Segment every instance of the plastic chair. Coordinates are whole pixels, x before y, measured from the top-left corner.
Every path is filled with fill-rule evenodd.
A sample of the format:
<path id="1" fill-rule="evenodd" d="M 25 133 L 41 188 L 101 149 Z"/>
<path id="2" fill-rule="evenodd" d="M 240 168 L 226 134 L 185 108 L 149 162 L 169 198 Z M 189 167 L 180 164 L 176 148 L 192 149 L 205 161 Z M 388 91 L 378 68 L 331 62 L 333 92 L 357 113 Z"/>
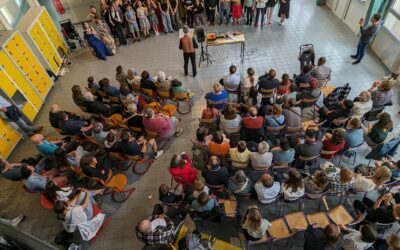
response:
<path id="1" fill-rule="evenodd" d="M 266 136 L 278 136 L 279 138 L 283 136 L 286 126 L 284 125 L 277 127 L 266 126 Z"/>
<path id="2" fill-rule="evenodd" d="M 303 197 L 305 196 L 302 196 L 298 198 L 289 200 L 290 199 L 286 199 L 282 196 L 281 200 L 280 198 L 279 201 L 279 215 L 277 216 L 282 216 L 284 214 L 286 205 L 296 203 L 298 203 L 298 209 L 300 212 L 303 208 L 304 210 Z"/>
<path id="3" fill-rule="evenodd" d="M 261 88 L 259 92 L 261 93 L 262 99 L 266 99 L 268 98 L 269 100 L 271 97 L 274 104 L 275 100 L 276 90 L 275 88 L 271 89 L 265 89 Z"/>
<path id="4" fill-rule="evenodd" d="M 207 130 L 211 133 L 213 133 L 217 130 L 218 124 L 218 118 L 206 119 L 200 119 L 199 117 L 199 127 L 203 127 L 208 129 Z"/>
<path id="5" fill-rule="evenodd" d="M 345 152 L 348 152 L 354 155 L 354 158 L 352 163 L 353 167 L 356 161 L 357 153 L 361 148 L 363 148 L 366 143 L 364 140 L 359 146 L 353 147 L 348 148 L 347 150 L 340 155 L 339 164 L 338 162 L 338 166 L 340 169 L 342 159 Z"/>
<path id="6" fill-rule="evenodd" d="M 325 195 L 326 196 L 330 191 L 329 189 L 319 194 L 313 194 L 307 193 L 305 194 L 305 198 L 309 200 L 319 200 L 318 205 L 318 210 L 321 211 L 322 207 L 322 203 L 324 204 L 326 211 L 329 211 L 329 207 L 326 201 Z"/>
<path id="7" fill-rule="evenodd" d="M 309 172 L 311 172 L 315 169 L 315 165 L 317 160 L 320 156 L 319 154 L 314 156 L 309 157 L 299 156 L 296 160 L 294 164 L 294 167 L 297 168 L 298 166 L 298 161 L 302 161 L 305 165 L 306 164 L 309 162 L 313 163 L 312 164 L 311 169 L 309 170 L 313 170 Z"/>
<path id="8" fill-rule="evenodd" d="M 177 112 L 180 114 L 184 114 L 182 115 L 188 114 L 191 112 L 193 103 L 192 99 L 189 95 L 188 93 L 173 93 L 173 98 L 177 103 Z M 187 107 L 187 110 L 182 110 L 182 106 L 183 102 Z"/>

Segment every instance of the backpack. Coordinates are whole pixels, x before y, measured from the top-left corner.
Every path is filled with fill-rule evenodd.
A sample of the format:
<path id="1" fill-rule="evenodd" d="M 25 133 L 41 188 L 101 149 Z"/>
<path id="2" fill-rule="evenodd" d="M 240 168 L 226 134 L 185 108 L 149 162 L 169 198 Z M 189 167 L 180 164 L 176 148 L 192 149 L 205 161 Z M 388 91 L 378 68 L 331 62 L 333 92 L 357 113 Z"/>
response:
<path id="1" fill-rule="evenodd" d="M 201 171 L 205 168 L 207 164 L 209 159 L 208 152 L 206 148 L 197 147 L 193 147 L 193 151 L 192 164 L 195 168 Z"/>

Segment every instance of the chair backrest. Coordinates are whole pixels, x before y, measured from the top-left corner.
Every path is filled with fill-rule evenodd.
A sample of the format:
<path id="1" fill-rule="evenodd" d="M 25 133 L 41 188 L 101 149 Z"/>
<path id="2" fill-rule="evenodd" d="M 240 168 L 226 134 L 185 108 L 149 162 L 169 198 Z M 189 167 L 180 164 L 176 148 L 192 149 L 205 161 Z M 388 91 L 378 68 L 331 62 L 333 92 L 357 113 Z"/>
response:
<path id="1" fill-rule="evenodd" d="M 238 94 L 239 86 L 240 85 L 232 84 L 225 84 L 224 86 L 226 91 L 229 93 Z"/>
<path id="2" fill-rule="evenodd" d="M 161 90 L 157 89 L 157 91 L 156 91 L 158 96 L 162 99 L 171 99 L 171 95 L 170 91 L 166 90 Z"/>
<path id="3" fill-rule="evenodd" d="M 361 144 L 355 147 L 350 147 L 346 150 L 348 151 L 352 151 L 353 152 L 358 150 L 365 146 L 366 142 L 364 140 Z"/>
<path id="4" fill-rule="evenodd" d="M 265 89 L 262 88 L 261 87 L 260 92 L 262 96 L 262 98 L 273 98 L 275 94 L 276 90 L 275 88 L 271 89 Z"/>
<path id="5" fill-rule="evenodd" d="M 325 150 L 321 150 L 320 154 L 325 155 L 333 155 L 337 153 L 339 151 L 335 150 L 331 151 Z"/>
<path id="6" fill-rule="evenodd" d="M 133 83 L 129 85 L 132 87 L 133 91 L 137 92 L 141 92 L 141 89 L 140 84 Z"/>
<path id="7" fill-rule="evenodd" d="M 277 169 L 282 169 L 289 168 L 289 167 L 291 163 L 292 162 L 280 163 L 274 162 L 272 166 L 274 170 Z"/>
<path id="8" fill-rule="evenodd" d="M 154 91 L 151 89 L 141 88 L 141 90 L 143 93 L 144 94 L 150 97 L 153 97 Z"/>
<path id="9" fill-rule="evenodd" d="M 268 172 L 270 167 L 271 166 L 265 165 L 260 165 L 252 164 L 252 169 L 256 171 Z"/>
<path id="10" fill-rule="evenodd" d="M 93 88 L 86 87 L 86 90 L 93 94 L 93 95 L 97 95 L 98 94 L 97 89 Z"/>
<path id="11" fill-rule="evenodd" d="M 224 189 L 224 184 L 220 185 L 213 185 L 206 183 L 204 184 L 211 189 L 220 190 Z"/>
<path id="12" fill-rule="evenodd" d="M 272 134 L 278 134 L 283 132 L 286 126 L 284 125 L 276 127 L 269 126 L 266 126 L 266 132 Z"/>
<path id="13" fill-rule="evenodd" d="M 118 104 L 122 103 L 122 102 L 119 96 L 109 96 L 109 100 L 114 103 Z"/>
<path id="14" fill-rule="evenodd" d="M 178 101 L 188 101 L 190 100 L 190 96 L 189 98 L 188 93 L 180 93 L 182 92 L 178 93 L 174 92 L 173 95 L 174 99 Z"/>
<path id="15" fill-rule="evenodd" d="M 310 86 L 310 83 L 300 83 L 299 85 L 299 89 L 298 87 L 299 91 L 301 89 L 308 88 L 309 90 Z"/>
<path id="16" fill-rule="evenodd" d="M 320 157 L 320 154 L 313 156 L 310 157 L 300 156 L 299 155 L 298 159 L 304 161 L 311 161 L 316 159 Z"/>
<path id="17" fill-rule="evenodd" d="M 317 98 L 303 98 L 302 100 L 302 104 L 307 103 L 316 103 L 318 101 L 319 97 L 315 97 Z"/>
<path id="18" fill-rule="evenodd" d="M 199 118 L 200 125 L 201 124 L 217 124 L 218 120 L 218 118 L 207 119 L 203 119 Z"/>
<path id="19" fill-rule="evenodd" d="M 331 124 L 332 123 L 335 124 L 337 126 L 341 126 L 345 124 L 350 118 L 351 117 L 346 117 L 348 118 L 339 118 L 332 120 Z"/>
<path id="20" fill-rule="evenodd" d="M 236 127 L 224 127 L 223 130 L 226 134 L 232 134 L 239 133 L 241 128 L 240 126 Z"/>
<path id="21" fill-rule="evenodd" d="M 301 125 L 300 127 L 291 127 L 287 126 L 286 129 L 286 133 L 292 134 L 301 133 L 302 129 Z"/>
<path id="22" fill-rule="evenodd" d="M 97 90 L 97 92 L 101 97 L 108 98 L 108 96 L 104 90 Z"/>
<path id="23" fill-rule="evenodd" d="M 144 128 L 140 127 L 136 127 L 128 126 L 128 128 L 134 132 L 140 133 L 144 132 Z"/>
<path id="24" fill-rule="evenodd" d="M 145 129 L 146 134 L 152 137 L 158 137 L 158 133 L 154 131 L 149 130 L 145 128 L 144 131 Z"/>
<path id="25" fill-rule="evenodd" d="M 329 80 L 330 79 L 326 79 L 322 80 L 318 80 L 318 84 L 319 88 L 324 87 L 325 87 Z"/>
<path id="26" fill-rule="evenodd" d="M 323 197 L 329 193 L 330 191 L 330 189 L 327 189 L 327 190 L 321 193 L 316 194 L 306 193 L 305 196 L 307 199 L 319 199 Z"/>

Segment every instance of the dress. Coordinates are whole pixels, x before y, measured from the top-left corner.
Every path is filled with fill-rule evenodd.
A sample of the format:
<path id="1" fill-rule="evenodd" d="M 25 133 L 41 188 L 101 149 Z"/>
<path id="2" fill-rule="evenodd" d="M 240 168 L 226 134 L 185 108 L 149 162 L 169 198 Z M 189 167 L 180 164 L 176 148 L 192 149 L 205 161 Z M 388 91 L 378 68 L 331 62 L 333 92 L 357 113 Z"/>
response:
<path id="1" fill-rule="evenodd" d="M 289 18 L 290 2 L 290 0 L 286 0 L 286 3 L 283 3 L 282 0 L 280 0 L 280 5 L 278 15 L 278 17 L 281 17 L 281 14 L 285 14 L 287 19 Z"/>
<path id="2" fill-rule="evenodd" d="M 277 2 L 277 0 L 268 0 L 266 4 L 266 7 L 275 7 L 275 6 Z"/>
<path id="3" fill-rule="evenodd" d="M 138 8 L 137 11 L 137 16 L 138 14 L 140 28 L 142 31 L 146 29 L 150 29 L 150 27 L 151 27 L 148 19 L 146 15 L 145 14 L 145 10 L 142 6 L 142 8 Z"/>
<path id="4" fill-rule="evenodd" d="M 108 56 L 112 56 L 112 54 L 102 41 L 97 38 L 94 34 L 90 34 L 86 32 L 84 34 L 84 38 L 92 49 L 94 49 L 95 52 L 97 57 L 100 59 L 106 60 L 107 55 Z"/>
<path id="5" fill-rule="evenodd" d="M 240 1 L 237 3 L 232 3 L 232 17 L 235 19 L 239 19 L 241 17 L 242 13 L 242 8 L 240 2 Z"/>

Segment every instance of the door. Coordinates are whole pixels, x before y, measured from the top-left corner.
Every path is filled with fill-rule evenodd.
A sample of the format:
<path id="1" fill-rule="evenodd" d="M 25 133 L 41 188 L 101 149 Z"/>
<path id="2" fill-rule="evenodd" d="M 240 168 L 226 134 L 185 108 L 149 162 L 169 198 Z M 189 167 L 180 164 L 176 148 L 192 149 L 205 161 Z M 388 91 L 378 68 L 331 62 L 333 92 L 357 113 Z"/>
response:
<path id="1" fill-rule="evenodd" d="M 340 19 L 344 19 L 343 18 L 348 8 L 350 0 L 339 0 L 341 1 L 337 1 L 335 8 L 332 10 L 335 15 Z"/>
<path id="2" fill-rule="evenodd" d="M 361 18 L 365 19 L 366 14 L 369 6 L 368 5 L 369 2 L 365 1 L 352 0 L 351 2 L 350 0 L 349 6 L 346 12 L 343 20 L 356 35 L 357 33 L 358 35 L 360 26 L 359 23 L 360 18 Z M 366 20 L 365 21 L 365 25 L 367 25 L 368 21 Z"/>

